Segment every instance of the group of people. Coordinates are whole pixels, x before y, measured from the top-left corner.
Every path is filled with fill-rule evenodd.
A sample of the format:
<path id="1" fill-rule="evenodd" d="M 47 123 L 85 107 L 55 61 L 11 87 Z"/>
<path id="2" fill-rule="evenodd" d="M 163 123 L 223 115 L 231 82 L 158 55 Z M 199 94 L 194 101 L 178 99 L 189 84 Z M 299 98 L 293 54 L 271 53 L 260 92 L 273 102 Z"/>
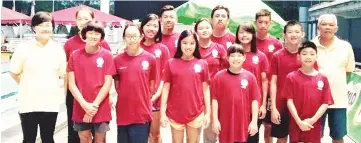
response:
<path id="1" fill-rule="evenodd" d="M 346 134 L 346 109 L 347 103 L 346 76 L 356 68 L 351 44 L 334 36 L 338 29 L 336 16 L 331 14 L 321 15 L 318 20 L 319 35 L 311 41 L 304 41 L 304 29 L 299 22 L 291 20 L 284 27 L 284 43 L 267 33 L 272 22 L 270 10 L 262 9 L 256 13 L 254 23 L 241 23 L 234 34 L 226 29 L 230 20 L 229 8 L 219 5 L 212 10 L 211 19 L 201 18 L 196 21 L 194 30 L 185 30 L 180 33 L 175 32 L 177 15 L 172 5 L 162 7 L 160 16 L 149 13 L 141 22 L 140 26 L 130 23 L 125 26 L 123 36 L 126 47 L 123 53 L 113 56 L 108 45 L 104 39 L 105 34 L 102 23 L 93 20 L 94 14 L 90 9 L 81 9 L 75 14 L 76 22 L 79 33 L 68 40 L 63 48 L 50 39 L 55 25 L 52 16 L 46 12 L 37 12 L 32 19 L 31 26 L 35 34 L 35 38 L 20 44 L 13 55 L 10 66 L 11 75 L 19 84 L 19 112 L 24 138 L 22 143 L 35 143 L 38 125 L 43 143 L 54 143 L 53 136 L 61 97 L 66 93 L 66 100 L 68 120 L 68 143 L 106 143 L 106 132 L 110 130 L 109 124 L 111 120 L 112 100 L 108 94 L 113 83 L 117 93 L 116 113 L 117 135 L 117 143 L 161 143 L 160 128 L 170 125 L 173 143 L 182 143 L 185 135 L 187 143 L 199 143 L 201 130 L 204 132 L 204 143 L 245 143 L 259 143 L 259 126 L 264 125 L 264 143 L 271 143 L 274 136 L 279 143 L 291 142 L 320 143 L 327 114 L 331 137 L 335 143 L 343 142 L 343 138 Z M 65 92 L 59 87 L 59 77 L 64 77 Z"/>

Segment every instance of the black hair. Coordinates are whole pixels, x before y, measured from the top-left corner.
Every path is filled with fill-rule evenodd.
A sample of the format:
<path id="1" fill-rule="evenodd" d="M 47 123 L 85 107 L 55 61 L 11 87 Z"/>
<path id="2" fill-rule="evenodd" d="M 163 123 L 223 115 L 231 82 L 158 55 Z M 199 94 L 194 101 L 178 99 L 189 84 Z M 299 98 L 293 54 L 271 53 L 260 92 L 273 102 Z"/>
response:
<path id="1" fill-rule="evenodd" d="M 301 23 L 295 20 L 292 20 L 288 21 L 284 27 L 284 31 L 283 31 L 285 35 L 287 31 L 287 29 L 288 27 L 298 25 L 301 27 L 301 31 L 304 31 L 303 27 Z"/>
<path id="2" fill-rule="evenodd" d="M 303 49 L 307 48 L 311 48 L 315 50 L 317 54 L 317 47 L 313 42 L 309 41 L 304 41 L 299 48 L 298 51 L 299 55 L 301 53 Z"/>
<path id="3" fill-rule="evenodd" d="M 84 28 L 82 29 L 81 34 L 82 38 L 85 39 L 86 39 L 86 33 L 90 31 L 95 31 L 99 33 L 101 33 L 101 39 L 104 39 L 105 35 L 104 28 L 103 30 L 103 26 L 99 21 L 95 21 L 91 20 L 92 21 L 87 22 Z"/>
<path id="4" fill-rule="evenodd" d="M 171 5 L 166 5 L 162 7 L 161 10 L 161 17 L 165 11 L 170 11 L 174 10 L 174 7 Z"/>
<path id="5" fill-rule="evenodd" d="M 229 8 L 222 5 L 218 5 L 214 8 L 213 9 L 211 13 L 211 18 L 213 18 L 215 11 L 224 9 L 227 13 L 227 17 L 230 18 L 230 12 Z"/>
<path id="6" fill-rule="evenodd" d="M 239 44 L 232 44 L 228 49 L 227 53 L 228 57 L 233 53 L 239 53 L 243 55 L 244 55 L 244 51 L 243 47 Z"/>
<path id="7" fill-rule="evenodd" d="M 159 19 L 159 17 L 155 14 L 151 13 L 149 14 L 142 20 L 140 30 L 141 28 L 141 32 L 144 34 L 143 28 L 149 21 L 153 20 L 157 20 L 158 22 L 159 28 L 156 35 L 155 34 L 155 39 L 154 39 L 156 43 L 158 43 L 162 41 L 162 37 L 161 26 Z"/>
<path id="8" fill-rule="evenodd" d="M 50 13 L 42 11 L 39 12 L 37 12 L 32 18 L 31 23 L 31 27 L 33 28 L 39 25 L 44 22 L 51 22 L 52 24 L 53 31 L 55 27 L 54 19 Z M 35 32 L 34 29 L 33 31 Z"/>
<path id="9" fill-rule="evenodd" d="M 125 26 L 124 30 L 123 31 L 123 38 L 125 38 L 125 33 L 128 28 L 132 26 L 136 27 L 139 31 L 139 32 L 141 36 L 142 31 L 141 33 L 141 30 L 138 25 L 137 25 L 133 23 L 127 23 Z"/>
<path id="10" fill-rule="evenodd" d="M 256 13 L 255 18 L 256 22 L 258 18 L 262 16 L 268 16 L 270 19 L 271 21 L 271 12 L 269 10 L 265 9 L 261 9 Z"/>
<path id="11" fill-rule="evenodd" d="M 197 20 L 194 27 L 194 31 L 197 32 L 197 30 L 199 23 L 203 22 L 204 21 L 208 22 L 211 26 L 212 27 L 211 21 L 209 19 L 205 18 L 201 18 L 197 19 Z"/>
<path id="12" fill-rule="evenodd" d="M 257 52 L 256 41 L 256 31 L 252 24 L 253 23 L 246 22 L 245 23 L 241 23 L 237 28 L 236 33 L 236 38 L 235 43 L 237 44 L 241 44 L 241 41 L 239 39 L 240 37 L 238 35 L 239 30 L 241 29 L 252 34 L 251 47 L 251 52 L 255 53 Z"/>
<path id="13" fill-rule="evenodd" d="M 181 44 L 182 40 L 186 38 L 186 37 L 193 36 L 194 39 L 196 43 L 195 52 L 194 50 L 193 56 L 199 59 L 201 59 L 201 57 L 199 49 L 199 44 L 196 33 L 190 30 L 185 30 L 180 34 L 177 45 L 177 50 L 174 56 L 174 58 L 181 58 L 183 54 L 182 50 L 181 49 Z"/>

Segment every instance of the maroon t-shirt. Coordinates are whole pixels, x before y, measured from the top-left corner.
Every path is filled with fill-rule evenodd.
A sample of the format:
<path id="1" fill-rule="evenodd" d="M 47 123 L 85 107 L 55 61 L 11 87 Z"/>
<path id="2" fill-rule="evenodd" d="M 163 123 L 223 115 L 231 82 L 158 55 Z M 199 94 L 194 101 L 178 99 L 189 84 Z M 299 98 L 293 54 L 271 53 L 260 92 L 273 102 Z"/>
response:
<path id="1" fill-rule="evenodd" d="M 140 55 L 134 56 L 130 56 L 126 53 L 123 53 L 117 56 L 114 60 L 116 70 L 119 77 L 119 81 L 115 81 L 115 88 L 118 94 L 118 97 L 116 107 L 117 121 L 117 125 L 127 125 L 139 123 L 144 123 L 152 120 L 151 113 L 151 96 L 150 81 L 157 79 L 156 68 L 156 61 L 155 57 L 151 54 L 145 51 L 143 51 Z"/>
<path id="2" fill-rule="evenodd" d="M 242 66 L 245 69 L 251 72 L 256 78 L 258 84 L 258 88 L 259 88 L 261 94 L 263 93 L 262 86 L 262 78 L 261 73 L 263 72 L 268 73 L 268 70 L 269 66 L 268 61 L 266 55 L 262 52 L 258 50 L 257 51 L 256 53 L 250 52 L 245 52 L 246 58 Z M 263 103 L 260 101 L 259 101 L 259 103 Z M 262 104 L 258 104 L 260 105 Z"/>
<path id="3" fill-rule="evenodd" d="M 81 48 L 85 48 L 85 42 L 81 39 L 79 35 L 76 35 L 67 40 L 65 44 L 64 43 L 64 48 L 66 55 L 67 60 L 68 60 L 70 56 L 73 52 L 74 51 Z M 110 51 L 111 51 L 110 46 L 108 44 L 105 40 L 102 40 L 99 45 L 100 46 Z"/>
<path id="4" fill-rule="evenodd" d="M 93 54 L 86 53 L 85 48 L 79 49 L 73 52 L 69 59 L 67 72 L 74 72 L 75 80 L 77 86 L 85 101 L 92 103 L 95 100 L 105 81 L 105 75 L 114 75 L 115 71 L 112 54 L 109 51 L 102 48 L 97 52 Z M 102 102 L 99 106 L 98 110 L 92 120 L 92 123 L 107 122 L 111 120 L 111 109 L 109 103 L 109 94 Z M 86 113 L 78 102 L 78 101 L 74 100 L 73 109 L 73 113 L 72 120 L 79 123 L 83 122 L 84 115 Z"/>
<path id="5" fill-rule="evenodd" d="M 284 48 L 274 53 L 271 63 L 271 75 L 276 75 L 277 77 L 277 82 L 276 101 L 276 107 L 279 112 L 282 113 L 286 107 L 286 102 L 285 97 L 283 97 L 281 93 L 284 86 L 284 84 L 286 77 L 289 73 L 299 69 L 301 67 L 301 63 L 299 59 L 297 57 L 297 53 L 291 53 Z"/>
<path id="6" fill-rule="evenodd" d="M 235 44 L 235 38 L 236 38 L 234 34 L 230 32 L 227 32 L 224 36 L 220 37 L 217 37 L 213 36 L 213 33 L 210 37 L 213 42 L 220 44 L 224 47 L 227 52 L 227 50 L 234 42 Z"/>
<path id="7" fill-rule="evenodd" d="M 164 76 L 163 74 L 163 79 L 165 83 L 170 83 L 170 88 L 168 97 L 167 108 L 166 113 L 168 117 L 178 123 L 183 124 L 189 123 L 195 119 L 199 115 L 204 111 L 204 103 L 203 82 L 208 82 L 209 80 L 208 66 L 206 61 L 202 59 L 195 58 L 189 61 L 181 59 L 171 58 L 166 66 Z"/>
<path id="8" fill-rule="evenodd" d="M 155 88 L 154 92 L 156 92 L 159 86 L 164 70 L 165 66 L 167 63 L 170 55 L 169 54 L 168 48 L 164 45 L 160 43 L 156 43 L 152 45 L 148 46 L 146 46 L 142 43 L 141 42 L 141 47 L 146 51 L 154 55 L 156 59 L 156 71 L 157 77 L 155 81 Z M 153 106 L 159 108 L 160 106 L 160 98 L 161 100 L 160 96 L 154 103 Z M 152 95 L 154 94 L 153 92 Z"/>
<path id="9" fill-rule="evenodd" d="M 216 43 L 212 43 L 209 47 L 205 48 L 201 47 L 199 49 L 202 59 L 204 59 L 208 64 L 209 72 L 211 79 L 212 79 L 217 72 L 227 66 L 224 65 L 228 65 L 227 62 L 227 53 L 222 45 Z"/>
<path id="10" fill-rule="evenodd" d="M 322 104 L 327 104 L 332 105 L 334 102 L 331 93 L 328 80 L 325 75 L 319 74 L 312 76 L 306 75 L 299 70 L 292 72 L 286 77 L 285 84 L 282 93 L 287 99 L 293 99 L 293 102 L 297 111 L 297 113 L 301 120 L 313 117 Z M 309 131 L 301 131 L 295 120 L 292 118 L 290 121 L 289 132 L 290 130 L 290 138 L 291 142 L 296 142 L 301 141 L 305 142 L 320 143 L 321 141 L 321 120 L 319 120 L 313 124 L 314 128 Z"/>
<path id="11" fill-rule="evenodd" d="M 248 128 L 251 121 L 252 109 L 252 101 L 260 101 L 260 93 L 258 89 L 257 82 L 253 74 L 246 70 L 245 70 L 239 74 L 233 74 L 225 69 L 218 72 L 215 76 L 212 82 L 211 89 L 211 93 L 212 99 L 218 100 L 218 118 L 220 122 L 222 128 L 219 135 L 219 139 L 220 143 L 246 142 L 249 134 L 248 132 Z"/>
<path id="12" fill-rule="evenodd" d="M 281 49 L 283 49 L 283 47 L 282 43 L 278 39 L 270 37 L 262 40 L 257 38 L 256 43 L 257 49 L 264 53 L 266 55 L 269 65 L 270 67 L 272 63 L 271 62 L 273 54 L 277 51 Z M 267 74 L 268 79 L 270 82 L 272 76 L 269 72 L 269 74 Z"/>
<path id="13" fill-rule="evenodd" d="M 174 33 L 170 35 L 166 35 L 162 34 L 162 39 L 161 43 L 167 46 L 168 49 L 170 54 L 170 57 L 173 58 L 177 50 L 177 47 L 178 39 L 180 35 L 179 33 Z"/>

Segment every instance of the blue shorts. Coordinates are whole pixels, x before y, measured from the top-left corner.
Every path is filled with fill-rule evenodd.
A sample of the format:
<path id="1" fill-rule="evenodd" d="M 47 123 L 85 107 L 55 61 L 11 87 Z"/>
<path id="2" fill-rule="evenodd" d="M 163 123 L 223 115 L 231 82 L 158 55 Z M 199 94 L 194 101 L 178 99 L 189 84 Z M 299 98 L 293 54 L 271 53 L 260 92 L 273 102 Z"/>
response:
<path id="1" fill-rule="evenodd" d="M 144 123 L 142 123 L 127 125 L 119 125 L 117 131 L 117 142 L 120 143 L 148 143 L 148 138 L 150 130 L 150 123 L 148 122 Z"/>
<path id="2" fill-rule="evenodd" d="M 347 122 L 346 108 L 328 108 L 324 114 L 321 119 L 322 129 L 322 138 L 323 136 L 324 128 L 327 115 L 328 115 L 328 123 L 330 130 L 330 135 L 333 140 L 339 140 L 343 138 L 347 133 L 347 126 L 346 122 Z"/>

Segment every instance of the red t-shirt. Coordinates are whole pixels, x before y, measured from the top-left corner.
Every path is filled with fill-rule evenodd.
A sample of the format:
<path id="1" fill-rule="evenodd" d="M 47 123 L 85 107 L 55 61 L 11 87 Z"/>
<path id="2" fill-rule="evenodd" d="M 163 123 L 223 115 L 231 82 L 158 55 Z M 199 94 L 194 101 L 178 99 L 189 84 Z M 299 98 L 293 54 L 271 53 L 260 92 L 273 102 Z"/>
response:
<path id="1" fill-rule="evenodd" d="M 236 38 L 234 34 L 230 32 L 227 32 L 224 36 L 220 37 L 217 37 L 213 36 L 213 33 L 210 37 L 213 42 L 220 44 L 224 47 L 227 52 L 227 50 L 234 42 L 235 44 L 235 38 Z"/>
<path id="2" fill-rule="evenodd" d="M 117 125 L 128 125 L 138 123 L 144 123 L 152 120 L 151 113 L 151 98 L 150 81 L 156 79 L 156 61 L 155 57 L 151 54 L 145 51 L 143 51 L 140 55 L 136 56 L 130 56 L 126 53 L 123 53 L 117 56 L 114 60 L 116 71 L 119 76 L 120 80 L 115 82 L 115 88 L 118 94 L 118 97 L 116 107 L 117 121 Z"/>
<path id="3" fill-rule="evenodd" d="M 293 99 L 293 102 L 297 111 L 297 113 L 301 120 L 313 117 L 322 104 L 327 104 L 331 105 L 334 103 L 329 86 L 329 83 L 326 77 L 320 73 L 314 76 L 306 75 L 299 70 L 292 72 L 286 77 L 285 83 L 288 86 L 284 86 L 282 93 L 287 99 Z M 301 141 L 305 142 L 320 143 L 321 141 L 321 121 L 320 119 L 313 125 L 315 127 L 309 131 L 304 131 L 306 132 L 301 131 L 299 127 L 293 118 L 290 121 L 289 132 L 290 130 L 290 138 L 291 142 L 296 142 Z"/>
<path id="4" fill-rule="evenodd" d="M 93 54 L 87 54 L 84 48 L 83 49 L 79 49 L 73 52 L 69 59 L 67 72 L 74 72 L 75 80 L 77 86 L 85 101 L 92 103 L 95 100 L 105 81 L 105 75 L 115 75 L 115 69 L 112 55 L 109 51 L 102 48 L 97 52 Z M 111 120 L 111 109 L 109 103 L 109 96 L 108 94 L 99 106 L 98 110 L 92 120 L 92 123 L 106 122 Z M 72 120 L 79 123 L 83 122 L 84 115 L 86 113 L 78 102 L 78 101 L 74 100 L 73 109 L 73 113 Z"/>
<path id="5" fill-rule="evenodd" d="M 171 57 L 173 58 L 177 50 L 177 47 L 178 39 L 180 35 L 179 33 L 174 33 L 170 35 L 166 35 L 162 34 L 162 39 L 161 43 L 167 46 L 168 50 L 169 50 L 170 56 Z"/>
<path id="6" fill-rule="evenodd" d="M 245 69 L 251 72 L 256 78 L 260 92 L 261 93 L 263 93 L 262 86 L 262 78 L 261 73 L 263 72 L 268 73 L 268 70 L 269 66 L 268 61 L 266 55 L 262 52 L 258 50 L 257 51 L 256 53 L 250 52 L 245 52 L 246 58 L 242 66 Z M 262 103 L 260 100 L 259 103 Z"/>
<path id="7" fill-rule="evenodd" d="M 217 72 L 222 69 L 226 67 L 225 65 L 229 65 L 227 63 L 227 53 L 222 45 L 216 43 L 212 43 L 209 47 L 205 48 L 201 47 L 199 48 L 202 59 L 204 59 L 208 64 L 209 72 L 211 79 L 212 79 Z"/>
<path id="8" fill-rule="evenodd" d="M 152 45 L 148 46 L 146 46 L 142 43 L 141 42 L 141 47 L 146 51 L 154 55 L 156 59 L 156 71 L 157 77 L 155 81 L 155 88 L 154 92 L 156 92 L 159 86 L 163 72 L 169 58 L 169 52 L 168 48 L 164 45 L 160 43 L 156 43 Z M 158 107 L 160 107 L 160 97 L 155 101 L 153 106 Z M 154 94 L 153 92 L 152 94 Z"/>
<path id="9" fill-rule="evenodd" d="M 211 92 L 212 98 L 218 101 L 218 118 L 220 122 L 222 128 L 220 132 L 219 139 L 220 143 L 246 142 L 248 137 L 248 128 L 251 121 L 252 109 L 252 103 L 254 100 L 259 101 L 261 95 L 258 89 L 257 82 L 253 74 L 246 70 L 245 70 L 239 74 L 235 74 L 231 73 L 226 69 L 225 69 L 218 72 L 215 76 L 212 82 L 211 88 Z"/>
<path id="10" fill-rule="evenodd" d="M 278 39 L 270 37 L 262 40 L 257 38 L 256 43 L 257 49 L 264 53 L 266 56 L 268 60 L 269 65 L 270 67 L 272 63 L 271 62 L 273 54 L 277 51 L 281 49 L 283 49 L 283 47 L 282 43 Z M 272 74 L 268 73 L 267 76 L 269 81 L 271 80 Z"/>
<path id="11" fill-rule="evenodd" d="M 199 115 L 204 111 L 204 103 L 203 82 L 208 82 L 209 80 L 208 66 L 206 61 L 202 59 L 195 58 L 189 61 L 174 58 L 169 60 L 166 66 L 164 76 L 163 74 L 163 79 L 165 83 L 170 83 L 170 88 L 168 97 L 167 108 L 166 113 L 168 117 L 178 123 L 183 124 L 189 123 L 195 119 Z"/>
<path id="12" fill-rule="evenodd" d="M 65 44 L 64 45 L 64 49 L 66 54 L 67 60 L 68 60 L 73 51 L 74 51 L 81 48 L 85 48 L 85 44 L 86 44 L 80 37 L 79 35 L 76 35 L 67 40 Z M 111 51 L 110 46 L 108 44 L 105 40 L 102 40 L 99 45 L 104 48 L 110 51 Z"/>
<path id="13" fill-rule="evenodd" d="M 297 57 L 297 53 L 291 53 L 284 48 L 274 53 L 271 63 L 271 75 L 276 75 L 277 77 L 277 82 L 276 101 L 276 107 L 281 114 L 284 108 L 286 108 L 286 102 L 285 97 L 283 97 L 281 93 L 284 86 L 284 84 L 286 77 L 289 73 L 299 69 L 301 67 L 301 63 L 299 59 Z"/>

